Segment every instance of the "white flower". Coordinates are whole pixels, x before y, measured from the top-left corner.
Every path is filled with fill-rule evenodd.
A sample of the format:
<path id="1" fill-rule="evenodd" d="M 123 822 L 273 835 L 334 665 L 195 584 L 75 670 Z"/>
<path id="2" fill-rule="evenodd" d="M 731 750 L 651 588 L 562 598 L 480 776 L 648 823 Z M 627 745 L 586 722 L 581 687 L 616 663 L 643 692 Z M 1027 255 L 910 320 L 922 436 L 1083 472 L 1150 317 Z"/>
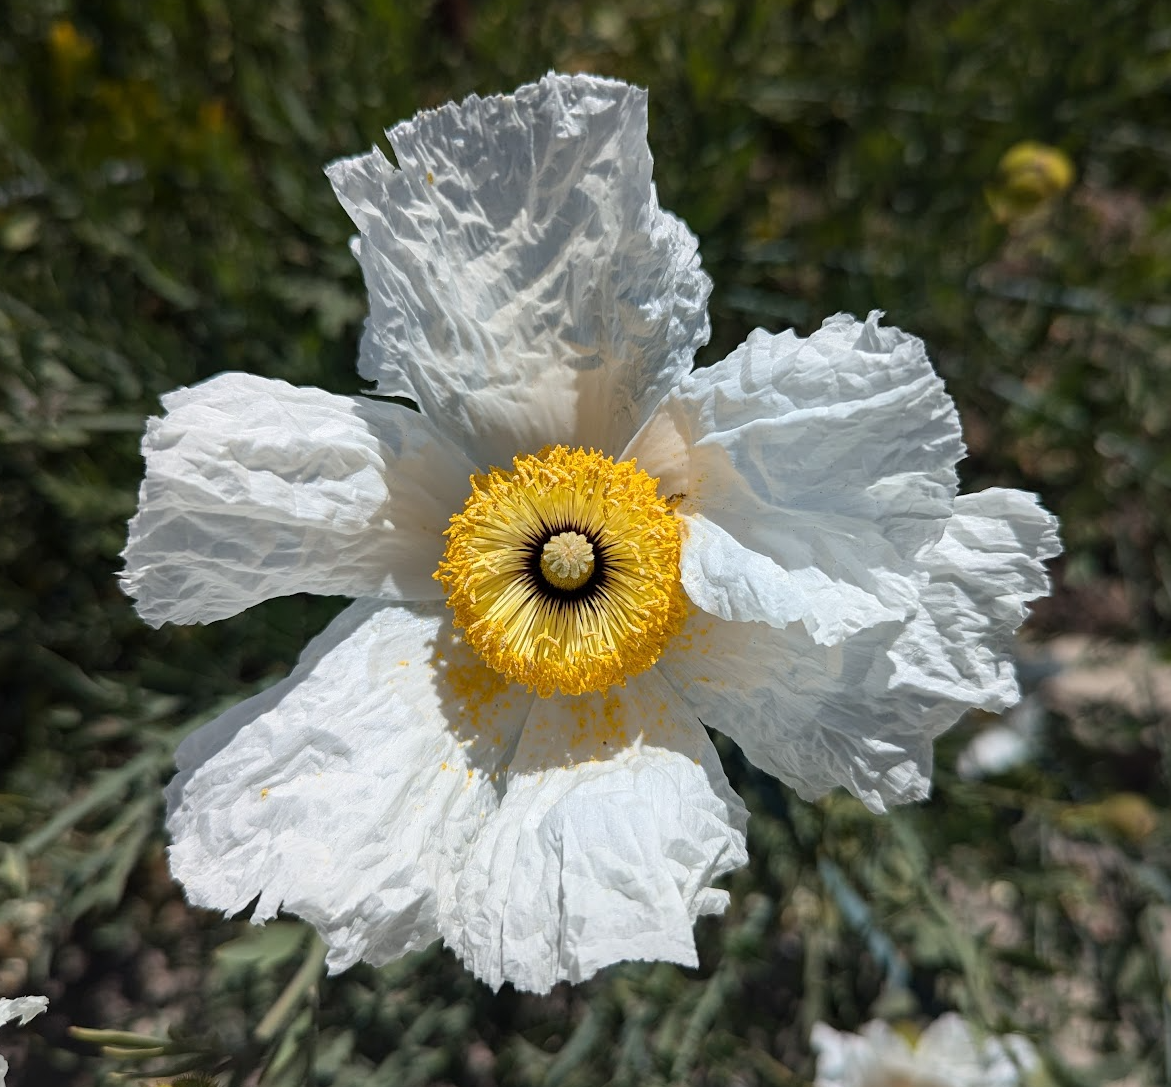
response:
<path id="1" fill-rule="evenodd" d="M 387 961 L 442 937 L 486 983 L 543 991 L 625 958 L 696 963 L 692 923 L 728 903 L 712 882 L 745 861 L 745 810 L 728 785 L 703 723 L 732 735 L 751 760 L 810 798 L 843 784 L 875 811 L 928 794 L 932 739 L 971 705 L 999 711 L 1018 697 L 1006 646 L 1030 599 L 1047 591 L 1042 561 L 1056 552 L 1055 522 L 1030 495 L 1004 489 L 956 497 L 955 463 L 963 453 L 955 410 L 917 340 L 870 318 L 833 317 L 809 339 L 758 332 L 721 364 L 689 375 L 695 349 L 708 339 L 707 281 L 688 228 L 657 205 L 646 138 L 646 94 L 617 81 L 552 75 L 511 95 L 448 105 L 389 131 L 398 169 L 378 151 L 332 164 L 328 175 L 361 234 L 353 242 L 371 297 L 359 368 L 383 393 L 412 398 L 421 410 L 231 373 L 169 395 L 145 437 L 146 474 L 126 553 L 125 585 L 150 623 L 216 621 L 270 597 L 302 591 L 359 598 L 310 644 L 289 678 L 228 712 L 181 744 L 168 795 L 172 869 L 196 904 L 272 918 L 282 907 L 311 921 L 330 945 L 330 968 Z"/>
<path id="2" fill-rule="evenodd" d="M 1041 1065 L 1033 1045 L 1023 1036 L 1014 1034 L 1000 1037 L 982 1035 L 958 1015 L 950 1012 L 931 1023 L 913 1044 L 883 1021 L 875 1020 L 864 1025 L 859 1034 L 839 1032 L 822 1023 L 814 1024 L 811 1041 L 818 1054 L 815 1087 L 1023 1087 L 1033 1081 Z"/>
<path id="3" fill-rule="evenodd" d="M 0 998 L 0 1027 L 19 1018 L 19 1025 L 24 1026 L 33 1018 L 47 1010 L 48 998 L 43 996 L 29 996 L 13 998 Z M 5 1087 L 6 1077 L 9 1067 L 7 1060 L 0 1054 L 0 1087 Z"/>

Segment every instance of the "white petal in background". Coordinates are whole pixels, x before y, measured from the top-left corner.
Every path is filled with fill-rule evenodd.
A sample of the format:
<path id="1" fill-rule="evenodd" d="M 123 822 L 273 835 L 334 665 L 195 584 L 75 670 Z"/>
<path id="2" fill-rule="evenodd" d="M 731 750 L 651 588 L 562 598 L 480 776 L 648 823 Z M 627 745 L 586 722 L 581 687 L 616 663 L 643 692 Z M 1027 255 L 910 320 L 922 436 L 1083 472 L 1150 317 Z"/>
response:
<path id="1" fill-rule="evenodd" d="M 722 363 L 693 373 L 666 397 L 628 450 L 650 474 L 661 478 L 660 491 L 687 495 L 679 510 L 689 524 L 682 560 L 683 583 L 694 602 L 721 618 L 765 622 L 781 627 L 799 617 L 814 640 L 829 645 L 877 623 L 905 618 L 915 611 L 919 584 L 908 564 L 918 550 L 941 536 L 957 489 L 954 465 L 964 452 L 956 413 L 919 340 L 894 328 L 880 328 L 876 311 L 862 323 L 845 314 L 830 318 L 808 339 L 756 331 Z"/>
<path id="2" fill-rule="evenodd" d="M 681 222 L 659 208 L 651 174 L 645 91 L 596 77 L 551 75 L 508 96 L 469 99 L 421 114 L 387 132 L 399 165 L 397 171 L 380 151 L 333 163 L 327 170 L 339 198 L 361 233 L 354 246 L 369 290 L 370 306 L 359 369 L 385 393 L 411 397 L 484 468 L 552 443 L 589 446 L 617 455 L 663 394 L 690 368 L 694 351 L 709 337 L 706 303 L 711 283 L 699 267 L 696 239 Z"/>
<path id="3" fill-rule="evenodd" d="M 473 466 L 419 414 L 399 405 L 332 394 L 244 374 L 229 373 L 164 397 L 165 416 L 150 420 L 143 444 L 146 466 L 139 511 L 130 526 L 123 586 L 147 622 L 208 622 L 233 615 L 263 600 L 298 592 L 413 600 L 438 598 L 442 590 L 431 577 L 444 550 L 443 532 L 452 513 L 463 507 Z"/>
<path id="4" fill-rule="evenodd" d="M 745 839 L 746 811 L 727 783 L 710 740 L 671 690 L 651 670 L 604 695 L 536 700 L 510 768 L 506 794 L 469 853 L 455 899 L 455 912 L 443 922 L 445 939 L 481 979 L 496 989 L 506 980 L 527 991 L 546 992 L 559 981 L 584 981 L 606 965 L 623 960 L 664 960 L 696 966 L 693 924 L 698 915 L 724 912 L 728 894 L 710 888 L 711 881 L 746 862 Z"/>
<path id="5" fill-rule="evenodd" d="M 1002 1036 L 983 1035 L 957 1014 L 946 1014 L 929 1024 L 917 1041 L 915 1053 L 925 1070 L 951 1066 L 952 1073 L 964 1087 L 1013 1087 L 1028 1082 L 1030 1074 L 1039 1068 L 1039 1058 L 1032 1044 L 1023 1035 L 1013 1034 Z"/>
<path id="6" fill-rule="evenodd" d="M 43 996 L 31 996 L 12 998 L 0 998 L 0 1026 L 18 1019 L 21 1026 L 27 1025 L 30 1020 L 46 1011 L 49 1003 L 48 998 Z"/>
<path id="7" fill-rule="evenodd" d="M 41 996 L 31 996 L 14 998 L 0 998 L 0 1026 L 19 1019 L 19 1025 L 24 1026 L 33 1018 L 47 1010 L 48 998 Z M 0 1087 L 5 1087 L 6 1077 L 9 1067 L 7 1060 L 0 1054 Z"/>
<path id="8" fill-rule="evenodd" d="M 972 707 L 1000 712 L 1019 696 L 1010 655 L 1012 633 L 1026 615 L 1026 602 L 1047 592 L 1048 580 L 1042 563 L 1059 551 L 1055 521 L 1030 495 L 1015 491 L 994 490 L 959 498 L 941 541 L 923 548 L 918 559 L 927 581 L 918 612 L 907 623 L 887 622 L 857 634 L 832 647 L 817 644 L 799 623 L 780 629 L 761 623 L 735 623 L 695 610 L 683 634 L 669 643 L 657 666 L 706 724 L 733 737 L 753 764 L 780 778 L 810 800 L 841 784 L 877 813 L 889 804 L 921 799 L 929 794 L 933 739 Z"/>
<path id="9" fill-rule="evenodd" d="M 439 918 L 451 911 L 454 884 L 470 842 L 496 811 L 503 782 L 496 772 L 508 759 L 533 697 L 489 672 L 455 636 L 442 603 L 397 606 L 361 600 L 352 605 L 308 646 L 290 678 L 237 706 L 184 741 L 177 753 L 178 774 L 167 789 L 171 868 L 194 904 L 236 913 L 259 895 L 253 920 L 269 920 L 283 907 L 314 924 L 330 947 L 329 968 L 341 970 L 362 959 L 379 965 L 439 937 Z"/>

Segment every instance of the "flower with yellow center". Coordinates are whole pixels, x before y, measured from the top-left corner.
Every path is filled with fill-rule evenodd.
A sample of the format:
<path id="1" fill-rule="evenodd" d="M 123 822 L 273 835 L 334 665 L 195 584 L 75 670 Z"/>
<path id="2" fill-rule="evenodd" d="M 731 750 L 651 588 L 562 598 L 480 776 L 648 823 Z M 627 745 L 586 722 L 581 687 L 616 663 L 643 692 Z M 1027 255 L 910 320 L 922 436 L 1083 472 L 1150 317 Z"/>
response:
<path id="1" fill-rule="evenodd" d="M 1026 1087 L 1040 1075 L 1040 1061 L 1034 1046 L 1022 1035 L 1012 1034 L 1001 1037 L 983 1034 L 958 1015 L 950 1012 L 933 1021 L 913 1040 L 879 1019 L 865 1024 L 858 1034 L 839 1032 L 820 1022 L 814 1025 L 811 1039 L 818 1056 L 815 1087 Z"/>
<path id="2" fill-rule="evenodd" d="M 440 936 L 485 982 L 541 991 L 627 958 L 696 964 L 693 921 L 727 905 L 717 879 L 745 861 L 745 816 L 703 725 L 726 731 L 751 761 L 810 798 L 844 785 L 874 810 L 927 795 L 932 739 L 971 705 L 998 711 L 1018 697 L 1007 646 L 1029 599 L 1046 591 L 1043 560 L 1057 551 L 1054 521 L 1029 495 L 1003 489 L 958 496 L 954 466 L 963 451 L 955 412 L 919 341 L 870 317 L 834 316 L 808 338 L 757 331 L 722 363 L 692 372 L 695 350 L 708 339 L 707 292 L 692 233 L 657 204 L 646 137 L 645 93 L 616 81 L 552 75 L 513 94 L 449 105 L 391 129 L 397 169 L 378 150 L 330 165 L 329 177 L 359 233 L 352 244 L 370 289 L 359 367 L 381 397 L 336 395 L 236 373 L 170 394 L 145 435 L 146 473 L 126 552 L 125 587 L 148 622 L 209 622 L 276 596 L 303 591 L 357 598 L 306 649 L 290 677 L 229 711 L 182 743 L 168 794 L 171 868 L 194 903 L 267 918 L 283 908 L 309 919 L 329 944 L 329 968 L 389 961 Z"/>

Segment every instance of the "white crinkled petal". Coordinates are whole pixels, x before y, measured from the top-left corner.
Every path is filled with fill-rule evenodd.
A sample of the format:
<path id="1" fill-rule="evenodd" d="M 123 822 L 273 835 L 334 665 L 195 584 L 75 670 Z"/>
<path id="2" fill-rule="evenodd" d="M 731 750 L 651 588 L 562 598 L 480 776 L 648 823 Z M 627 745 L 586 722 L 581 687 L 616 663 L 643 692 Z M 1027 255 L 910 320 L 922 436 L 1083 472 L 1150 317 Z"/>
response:
<path id="1" fill-rule="evenodd" d="M 920 582 L 911 564 L 917 551 L 941 537 L 957 487 L 954 465 L 964 452 L 955 407 L 930 364 L 921 341 L 894 328 L 881 328 L 874 312 L 862 323 L 845 314 L 830 318 L 808 339 L 756 331 L 722 363 L 693 373 L 665 398 L 623 455 L 637 457 L 642 468 L 660 479 L 660 491 L 686 495 L 679 511 L 688 523 L 681 572 L 690 598 L 702 608 L 725 619 L 762 621 L 781 627 L 799 617 L 814 640 L 829 645 L 876 624 L 908 618 L 916 608 Z"/>
<path id="2" fill-rule="evenodd" d="M 176 755 L 179 772 L 167 789 L 171 868 L 194 904 L 234 913 L 259 896 L 252 920 L 266 921 L 283 908 L 313 923 L 330 947 L 328 962 L 333 971 L 363 960 L 380 964 L 439 937 L 439 919 L 452 911 L 453 888 L 471 840 L 498 807 L 497 769 L 514 743 L 534 697 L 489 672 L 454 633 L 445 605 L 437 602 L 400 606 L 365 600 L 353 604 L 307 647 L 290 677 L 234 708 L 184 741 Z"/>
<path id="3" fill-rule="evenodd" d="M 1019 1087 L 1040 1065 L 1039 1057 L 1029 1040 L 1018 1034 L 999 1036 L 982 1034 L 956 1013 L 949 1013 L 938 1018 L 925 1029 L 915 1046 L 915 1058 L 924 1072 L 944 1067 L 960 1087 Z"/>
<path id="4" fill-rule="evenodd" d="M 723 912 L 728 895 L 709 886 L 719 876 L 745 863 L 745 809 L 728 785 L 711 742 L 688 711 L 652 670 L 605 694 L 536 700 L 511 764 L 504 798 L 468 854 L 450 916 L 444 919 L 444 939 L 480 978 L 495 989 L 507 980 L 520 989 L 546 993 L 557 981 L 584 981 L 604 966 L 623 960 L 663 960 L 696 965 L 693 923 L 698 915 Z"/>
<path id="5" fill-rule="evenodd" d="M 946 1067 L 930 1070 L 938 1074 L 938 1079 L 922 1080 L 915 1074 L 929 1071 L 918 1067 L 912 1049 L 906 1040 L 883 1021 L 875 1020 L 864 1025 L 858 1034 L 837 1031 L 822 1022 L 815 1023 L 811 1032 L 811 1044 L 817 1056 L 815 1087 L 961 1087 L 947 1074 Z"/>
<path id="6" fill-rule="evenodd" d="M 707 724 L 733 737 L 754 764 L 780 778 L 810 800 L 841 784 L 879 813 L 889 804 L 921 799 L 929 793 L 933 739 L 972 707 L 1000 712 L 1019 695 L 1010 656 L 1012 633 L 1026 615 L 1026 601 L 1044 594 L 1049 586 L 1042 562 L 1057 553 L 1056 520 L 1038 506 L 1033 496 L 1015 491 L 993 490 L 961 497 L 940 541 L 923 547 L 917 560 L 925 582 L 918 611 L 906 622 L 885 622 L 828 647 L 817 643 L 799 623 L 780 629 L 761 622 L 732 623 L 696 609 L 683 634 L 669 643 L 657 666 Z"/>
<path id="7" fill-rule="evenodd" d="M 422 114 L 388 131 L 399 170 L 379 151 L 333 163 L 327 170 L 339 198 L 361 233 L 354 243 L 371 299 L 358 369 L 385 393 L 411 397 L 483 466 L 510 464 L 515 453 L 559 442 L 618 454 L 666 391 L 689 369 L 695 350 L 707 340 L 709 278 L 700 270 L 696 240 L 685 225 L 658 207 L 646 134 L 646 92 L 597 77 L 550 75 L 507 96 L 475 97 Z"/>
<path id="8" fill-rule="evenodd" d="M 995 488 L 956 497 L 954 512 L 939 542 L 922 552 L 919 560 L 931 576 L 918 612 L 890 649 L 895 668 L 891 684 L 998 713 L 1015 703 L 1020 695 L 1010 654 L 1012 634 L 1027 616 L 1027 601 L 1046 595 L 1050 585 L 1043 563 L 1061 552 L 1056 518 L 1043 509 L 1034 495 L 1016 490 Z"/>
<path id="9" fill-rule="evenodd" d="M 914 577 L 887 574 L 887 582 L 860 567 L 862 558 L 852 537 L 827 535 L 816 558 L 791 569 L 758 552 L 744 547 L 733 535 L 701 513 L 681 513 L 684 531 L 680 571 L 681 582 L 689 598 L 711 614 L 743 622 L 765 622 L 777 627 L 814 618 L 810 632 L 819 642 L 834 643 L 850 632 L 894 619 L 902 619 L 917 597 Z M 824 622 L 825 616 L 835 616 L 832 626 Z M 885 593 L 885 604 L 875 592 Z"/>
<path id="10" fill-rule="evenodd" d="M 671 642 L 657 665 L 706 725 L 724 732 L 737 742 L 751 762 L 790 785 L 805 799 L 815 799 L 836 786 L 844 786 L 877 813 L 888 804 L 921 799 L 929 793 L 932 737 L 920 718 L 920 699 L 887 691 L 883 654 L 901 626 L 890 622 L 830 647 L 815 643 L 799 623 L 780 629 L 761 623 L 729 622 L 699 611 L 692 616 L 682 635 Z"/>
<path id="11" fill-rule="evenodd" d="M 44 996 L 28 996 L 13 998 L 0 998 L 0 1026 L 18 1019 L 21 1026 L 27 1025 L 30 1020 L 46 1011 L 49 1003 L 48 998 Z"/>
<path id="12" fill-rule="evenodd" d="M 443 552 L 443 532 L 452 513 L 462 507 L 473 465 L 421 415 L 401 406 L 358 397 L 340 396 L 245 374 L 229 373 L 163 397 L 166 416 L 150 419 L 143 445 L 146 467 L 138 513 L 130 524 L 123 586 L 147 622 L 207 622 L 231 616 L 263 600 L 298 592 L 413 600 L 437 598 L 442 590 L 431 577 Z"/>

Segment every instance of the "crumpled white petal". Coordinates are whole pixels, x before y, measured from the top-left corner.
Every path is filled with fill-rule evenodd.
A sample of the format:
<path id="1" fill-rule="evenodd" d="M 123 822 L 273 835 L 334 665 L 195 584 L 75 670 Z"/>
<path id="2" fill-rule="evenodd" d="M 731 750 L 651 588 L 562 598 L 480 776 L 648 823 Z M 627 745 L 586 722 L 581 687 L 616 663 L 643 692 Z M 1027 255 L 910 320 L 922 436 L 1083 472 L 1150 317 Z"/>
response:
<path id="1" fill-rule="evenodd" d="M 1022 1087 L 1040 1067 L 1039 1057 L 1029 1040 L 1015 1033 L 1003 1037 L 980 1034 L 959 1015 L 949 1012 L 931 1023 L 913 1046 L 884 1021 L 874 1020 L 864 1025 L 858 1034 L 837 1031 L 823 1023 L 815 1023 L 810 1039 L 818 1056 L 815 1087 Z"/>
<path id="2" fill-rule="evenodd" d="M 437 939 L 469 842 L 498 807 L 498 767 L 508 759 L 533 697 L 488 670 L 453 633 L 445 606 L 437 602 L 400 606 L 365 600 L 354 603 L 308 646 L 289 678 L 237 706 L 184 741 L 176 755 L 179 772 L 167 789 L 171 868 L 194 904 L 235 913 L 259 895 L 252 920 L 269 920 L 282 907 L 313 923 L 330 947 L 328 966 L 338 971 L 362 959 L 378 965 Z"/>
<path id="3" fill-rule="evenodd" d="M 36 1016 L 46 1011 L 49 1003 L 48 998 L 44 996 L 27 996 L 14 998 L 0 998 L 0 1026 L 19 1018 L 19 1025 L 24 1026 Z"/>
<path id="4" fill-rule="evenodd" d="M 138 512 L 130 526 L 123 586 L 137 601 L 138 611 L 150 624 L 204 622 L 225 618 L 266 599 L 298 592 L 415 600 L 436 598 L 443 592 L 432 576 L 443 550 L 443 533 L 451 513 L 463 503 L 473 465 L 421 415 L 399 405 L 331 394 L 245 374 L 229 373 L 163 397 L 166 416 L 150 419 L 143 445 L 146 467 Z"/>
<path id="5" fill-rule="evenodd" d="M 758 330 L 723 362 L 692 374 L 667 395 L 625 453 L 660 481 L 661 491 L 686 495 L 679 511 L 688 525 L 682 560 L 682 581 L 693 602 L 720 618 L 784 625 L 800 617 L 813 640 L 830 645 L 878 623 L 905 619 L 915 611 L 920 583 L 909 563 L 918 550 L 942 535 L 956 489 L 955 463 L 964 453 L 955 407 L 930 364 L 921 341 L 894 328 L 880 328 L 877 310 L 863 322 L 839 313 L 806 340 L 790 332 L 774 336 Z"/>
<path id="6" fill-rule="evenodd" d="M 994 490 L 960 497 L 940 541 L 923 547 L 916 559 L 926 579 L 918 610 L 908 623 L 884 622 L 832 646 L 819 645 L 799 623 L 781 629 L 762 623 L 728 622 L 696 609 L 681 636 L 669 643 L 657 666 L 706 724 L 730 735 L 754 764 L 782 779 L 806 799 L 814 799 L 835 786 L 844 785 L 876 813 L 889 804 L 921 799 L 929 794 L 933 739 L 973 706 L 999 713 L 1019 697 L 1009 651 L 1013 632 L 1027 614 L 1026 603 L 1049 589 L 1043 562 L 1059 551 L 1055 520 L 1024 492 Z"/>
<path id="7" fill-rule="evenodd" d="M 550 75 L 507 96 L 469 97 L 396 126 L 387 132 L 400 168 L 396 170 L 380 151 L 332 163 L 327 171 L 341 202 L 361 232 L 355 243 L 371 299 L 359 368 L 384 393 L 411 397 L 483 467 L 509 464 L 514 454 L 561 442 L 618 454 L 664 393 L 690 368 L 694 352 L 709 336 L 706 302 L 711 283 L 699 267 L 696 240 L 684 224 L 658 207 L 646 137 L 646 92 L 598 77 Z"/>
<path id="8" fill-rule="evenodd" d="M 1012 634 L 1028 615 L 1027 602 L 1049 593 L 1049 580 L 1043 563 L 1061 553 L 1057 520 L 1042 507 L 1035 495 L 1016 490 L 996 488 L 958 497 L 942 538 L 920 556 L 931 578 L 922 595 L 920 610 L 890 649 L 895 668 L 890 684 L 917 690 L 926 696 L 1000 712 L 1017 702 L 1019 691 L 1010 654 Z"/>
<path id="9" fill-rule="evenodd" d="M 728 785 L 712 743 L 670 689 L 651 670 L 604 695 L 536 700 L 512 762 L 502 803 L 468 852 L 454 901 L 455 911 L 443 921 L 445 942 L 494 990 L 507 980 L 522 989 L 546 993 L 557 981 L 584 981 L 602 967 L 621 960 L 663 960 L 696 966 L 693 924 L 698 914 L 723 913 L 728 895 L 709 886 L 720 875 L 745 863 L 745 809 Z"/>
<path id="10" fill-rule="evenodd" d="M 19 1025 L 24 1026 L 34 1017 L 46 1011 L 49 1002 L 46 996 L 29 996 L 13 998 L 0 998 L 0 1026 L 19 1018 Z M 0 1087 L 5 1087 L 6 1077 L 9 1067 L 7 1060 L 0 1054 Z"/>

